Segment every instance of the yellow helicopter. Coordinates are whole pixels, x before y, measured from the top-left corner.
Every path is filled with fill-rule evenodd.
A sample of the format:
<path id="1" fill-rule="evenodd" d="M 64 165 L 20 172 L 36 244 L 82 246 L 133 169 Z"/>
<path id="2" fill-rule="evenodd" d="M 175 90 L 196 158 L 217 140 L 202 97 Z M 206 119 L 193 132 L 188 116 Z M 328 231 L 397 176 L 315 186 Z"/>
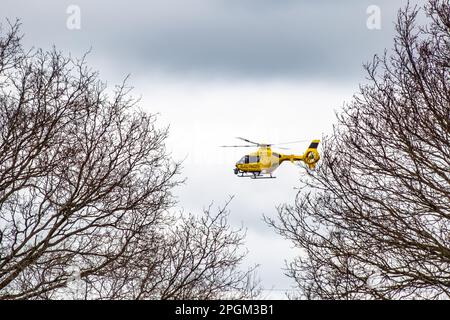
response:
<path id="1" fill-rule="evenodd" d="M 312 140 L 312 141 L 306 151 L 301 155 L 290 154 L 290 155 L 278 153 L 271 150 L 271 146 L 303 142 L 306 140 L 289 142 L 274 144 L 270 144 L 254 142 L 241 137 L 236 138 L 251 144 L 252 145 L 244 145 L 222 146 L 220 147 L 230 147 L 234 148 L 239 147 L 260 147 L 257 151 L 244 156 L 235 164 L 234 173 L 239 177 L 249 177 L 254 179 L 263 178 L 275 178 L 272 174 L 282 162 L 287 161 L 295 162 L 300 161 L 304 162 L 308 167 L 309 169 L 313 170 L 320 158 L 317 148 L 320 140 Z M 287 149 L 283 147 L 277 147 L 280 149 Z"/>

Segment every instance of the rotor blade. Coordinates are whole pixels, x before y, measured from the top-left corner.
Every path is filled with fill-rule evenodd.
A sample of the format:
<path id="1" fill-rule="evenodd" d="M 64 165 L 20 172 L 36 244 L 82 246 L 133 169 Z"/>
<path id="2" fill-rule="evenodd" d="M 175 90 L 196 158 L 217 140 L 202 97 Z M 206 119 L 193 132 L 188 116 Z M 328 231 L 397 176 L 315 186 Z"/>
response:
<path id="1" fill-rule="evenodd" d="M 236 137 L 236 138 L 244 141 L 250 143 L 257 145 L 260 145 L 260 143 L 257 143 L 241 137 Z"/>
<path id="2" fill-rule="evenodd" d="M 255 148 L 255 146 L 253 145 L 236 145 L 230 146 L 224 145 L 219 147 L 228 147 L 232 148 L 241 147 L 251 147 Z"/>
<path id="3" fill-rule="evenodd" d="M 279 145 L 292 144 L 297 143 L 311 141 L 309 140 L 300 140 L 296 141 L 284 142 L 272 144 L 273 145 Z"/>
<path id="4" fill-rule="evenodd" d="M 276 147 L 276 149 L 290 150 L 290 148 L 282 147 Z"/>

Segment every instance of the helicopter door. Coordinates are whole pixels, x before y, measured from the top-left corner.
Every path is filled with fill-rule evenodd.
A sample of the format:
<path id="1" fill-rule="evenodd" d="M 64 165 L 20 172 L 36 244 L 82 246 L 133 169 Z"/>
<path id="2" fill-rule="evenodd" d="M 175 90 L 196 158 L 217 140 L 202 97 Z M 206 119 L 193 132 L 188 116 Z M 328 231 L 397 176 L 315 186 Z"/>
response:
<path id="1" fill-rule="evenodd" d="M 260 159 L 260 157 L 258 156 L 250 156 L 249 159 L 249 163 L 259 163 Z"/>

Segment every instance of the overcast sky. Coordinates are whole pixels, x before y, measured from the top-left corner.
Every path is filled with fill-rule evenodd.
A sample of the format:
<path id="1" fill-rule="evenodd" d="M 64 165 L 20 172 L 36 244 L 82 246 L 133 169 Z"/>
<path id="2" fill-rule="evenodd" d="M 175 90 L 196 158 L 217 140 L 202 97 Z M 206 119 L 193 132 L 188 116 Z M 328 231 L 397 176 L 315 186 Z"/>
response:
<path id="1" fill-rule="evenodd" d="M 232 224 L 247 227 L 248 264 L 260 264 L 260 276 L 265 289 L 265 297 L 277 298 L 293 284 L 283 273 L 284 261 L 299 253 L 262 222 L 262 215 L 275 216 L 275 206 L 284 202 L 293 203 L 299 181 L 304 173 L 303 168 L 285 163 L 276 172 L 277 179 L 256 181 L 236 178 L 232 171 L 234 164 L 246 150 L 219 149 L 219 145 L 236 143 L 234 136 L 243 136 L 255 141 L 272 142 L 320 138 L 331 130 L 335 112 L 352 97 L 365 77 L 362 67 L 373 55 L 391 47 L 397 10 L 406 4 L 405 0 L 340 0 L 305 1 L 247 0 L 83 1 L 42 1 L 2 0 L 0 6 L 1 20 L 21 18 L 25 46 L 48 48 L 54 44 L 59 50 L 78 56 L 91 49 L 88 59 L 90 66 L 100 71 L 101 77 L 110 84 L 118 84 L 126 74 L 131 74 L 130 82 L 135 88 L 134 94 L 142 97 L 141 107 L 150 112 L 160 112 L 160 125 L 171 124 L 168 148 L 176 159 L 184 159 L 184 174 L 188 182 L 177 190 L 180 206 L 189 211 L 198 212 L 212 201 L 219 205 L 224 203 L 228 195 L 236 195 L 230 206 Z M 378 6 L 381 16 L 380 29 L 368 29 L 366 22 L 373 11 L 366 13 L 370 5 Z M 80 29 L 68 29 L 67 20 L 73 17 L 67 10 L 71 4 L 80 9 Z M 303 152 L 307 142 L 294 146 L 292 152 Z"/>

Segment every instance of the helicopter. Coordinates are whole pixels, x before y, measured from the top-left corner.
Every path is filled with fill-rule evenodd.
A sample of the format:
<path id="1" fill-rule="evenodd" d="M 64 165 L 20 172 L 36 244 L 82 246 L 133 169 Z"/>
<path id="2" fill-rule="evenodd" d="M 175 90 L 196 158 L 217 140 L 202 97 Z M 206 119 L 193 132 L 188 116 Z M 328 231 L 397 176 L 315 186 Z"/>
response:
<path id="1" fill-rule="evenodd" d="M 230 146 L 226 145 L 220 147 L 232 148 L 247 147 L 258 147 L 258 151 L 243 156 L 236 164 L 233 173 L 239 177 L 249 177 L 253 179 L 270 178 L 276 178 L 272 174 L 283 161 L 300 162 L 304 162 L 310 170 L 313 170 L 320 158 L 317 148 L 321 140 L 312 140 L 312 141 L 306 151 L 301 155 L 290 154 L 290 155 L 280 153 L 272 151 L 271 147 L 277 145 L 289 144 L 293 143 L 302 142 L 306 140 L 288 142 L 275 144 L 259 143 L 240 137 L 235 137 L 252 145 L 234 145 Z M 280 149 L 287 149 L 283 147 L 277 147 Z"/>

